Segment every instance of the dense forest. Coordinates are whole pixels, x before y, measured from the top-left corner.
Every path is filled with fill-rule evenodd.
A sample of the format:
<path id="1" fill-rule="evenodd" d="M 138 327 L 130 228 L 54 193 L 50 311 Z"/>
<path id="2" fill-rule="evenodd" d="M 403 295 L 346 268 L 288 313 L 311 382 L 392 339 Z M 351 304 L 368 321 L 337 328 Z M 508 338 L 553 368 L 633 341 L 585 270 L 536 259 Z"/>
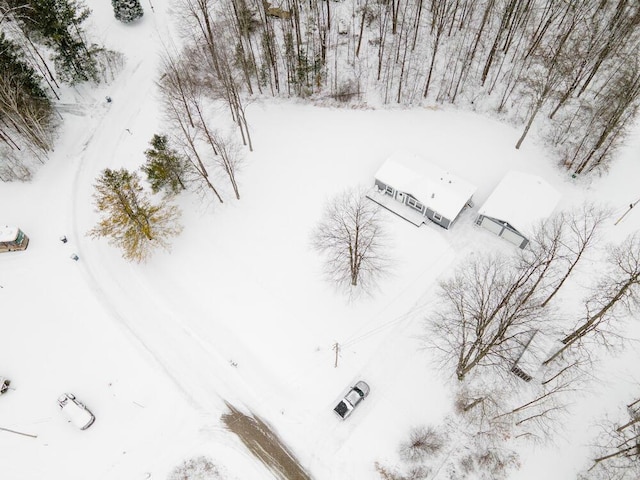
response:
<path id="1" fill-rule="evenodd" d="M 175 0 L 186 42 L 180 57 L 202 66 L 200 76 L 211 78 L 215 98 L 226 99 L 242 132 L 243 104 L 248 96 L 265 95 L 306 98 L 312 101 L 334 101 L 349 104 L 400 104 L 408 106 L 450 104 L 494 115 L 523 127 L 518 149 L 535 123 L 543 141 L 551 147 L 560 166 L 575 175 L 605 170 L 636 116 L 640 97 L 640 71 L 637 52 L 640 41 L 640 4 L 632 0 L 606 0 L 585 2 L 581 0 L 376 0 L 312 1 L 284 0 L 276 5 L 260 0 Z M 118 55 L 88 41 L 81 26 L 91 11 L 79 0 L 1 0 L 0 5 L 2 72 L 0 80 L 0 138 L 4 154 L 0 178 L 20 177 L 19 162 L 13 174 L 7 158 L 23 148 L 43 159 L 52 146 L 58 83 L 104 82 L 118 65 Z"/>

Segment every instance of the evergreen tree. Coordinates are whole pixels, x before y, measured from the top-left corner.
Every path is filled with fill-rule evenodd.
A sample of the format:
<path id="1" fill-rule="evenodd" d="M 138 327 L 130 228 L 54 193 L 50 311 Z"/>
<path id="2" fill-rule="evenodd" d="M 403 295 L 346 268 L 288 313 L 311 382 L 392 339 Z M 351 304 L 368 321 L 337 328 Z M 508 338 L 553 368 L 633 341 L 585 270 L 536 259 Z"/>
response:
<path id="1" fill-rule="evenodd" d="M 143 190 L 138 175 L 123 168 L 119 170 L 105 169 L 95 184 L 94 200 L 98 211 L 104 215 L 96 227 L 87 233 L 92 237 L 108 237 L 109 243 L 120 248 L 125 259 L 138 262 L 146 260 L 155 248 L 160 247 L 168 249 L 168 239 L 180 233 L 181 227 L 177 222 L 180 210 L 164 201 L 154 205 Z"/>
<path id="2" fill-rule="evenodd" d="M 94 55 L 101 49 L 94 45 L 87 45 L 81 25 L 87 19 L 92 11 L 79 0 L 8 0 L 8 6 L 21 13 L 17 18 L 25 32 L 32 40 L 41 42 L 54 49 L 53 60 L 58 74 L 62 80 L 70 84 L 88 81 L 99 81 L 97 62 Z"/>
<path id="3" fill-rule="evenodd" d="M 21 87 L 24 97 L 34 97 L 39 99 L 46 100 L 47 98 L 40 84 L 40 80 L 33 68 L 22 60 L 23 54 L 15 43 L 6 37 L 4 32 L 0 32 L 0 63 L 3 67 L 2 69 L 3 73 L 10 73 Z"/>
<path id="4" fill-rule="evenodd" d="M 153 193 L 157 193 L 163 189 L 167 195 L 175 195 L 186 188 L 185 183 L 186 183 L 185 176 L 189 171 L 191 164 L 175 150 L 169 147 L 167 136 L 155 134 L 150 143 L 152 147 L 144 152 L 147 159 L 146 164 L 142 166 L 142 170 L 146 175 L 152 189 Z"/>
<path id="5" fill-rule="evenodd" d="M 112 4 L 114 11 L 115 18 L 124 23 L 129 23 L 143 16 L 143 10 L 140 4 L 139 0 L 112 0 Z"/>

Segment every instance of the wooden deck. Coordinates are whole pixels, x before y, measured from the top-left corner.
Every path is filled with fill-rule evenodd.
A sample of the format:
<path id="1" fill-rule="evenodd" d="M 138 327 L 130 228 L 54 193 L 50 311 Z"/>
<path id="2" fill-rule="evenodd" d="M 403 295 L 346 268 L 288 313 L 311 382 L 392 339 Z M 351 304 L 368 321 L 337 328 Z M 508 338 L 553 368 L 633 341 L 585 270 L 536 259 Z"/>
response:
<path id="1" fill-rule="evenodd" d="M 366 196 L 366 197 L 392 213 L 398 216 L 416 226 L 419 227 L 428 220 L 421 214 L 410 207 L 397 201 L 390 196 L 373 189 Z"/>

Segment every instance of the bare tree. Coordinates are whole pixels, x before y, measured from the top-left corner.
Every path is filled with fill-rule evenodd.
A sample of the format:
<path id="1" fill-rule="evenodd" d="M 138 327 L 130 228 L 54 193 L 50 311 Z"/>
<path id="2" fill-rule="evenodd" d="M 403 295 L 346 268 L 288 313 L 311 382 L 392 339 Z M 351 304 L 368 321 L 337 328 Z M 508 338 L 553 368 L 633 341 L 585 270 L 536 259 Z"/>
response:
<path id="1" fill-rule="evenodd" d="M 312 235 L 312 246 L 325 257 L 326 274 L 329 280 L 352 293 L 356 287 L 364 291 L 370 291 L 381 277 L 389 271 L 389 260 L 385 254 L 386 236 L 379 213 L 379 207 L 367 198 L 363 189 L 350 189 L 332 199 L 327 205 L 323 216 Z"/>
<path id="2" fill-rule="evenodd" d="M 533 332 L 543 327 L 544 317 L 539 296 L 538 287 L 544 274 L 542 270 L 543 264 L 529 259 L 516 266 L 508 257 L 488 256 L 483 258 L 473 258 L 460 265 L 451 279 L 441 282 L 439 292 L 441 306 L 427 325 L 427 344 L 440 352 L 443 363 L 454 366 L 456 377 L 461 381 L 476 367 L 502 367 L 513 362 L 517 354 Z"/>
<path id="3" fill-rule="evenodd" d="M 626 410 L 627 414 L 623 416 L 616 422 L 609 421 L 603 422 L 600 426 L 601 431 L 594 446 L 594 453 L 593 464 L 587 472 L 582 472 L 579 476 L 579 480 L 635 480 L 640 477 L 640 397 L 628 404 Z"/>
<path id="4" fill-rule="evenodd" d="M 204 160 L 203 147 L 203 137 L 210 133 L 205 128 L 207 124 L 204 118 L 199 91 L 194 78 L 190 76 L 187 67 L 178 61 L 173 54 L 166 53 L 163 59 L 164 72 L 159 83 L 166 118 L 177 128 L 176 142 L 183 147 L 186 157 L 192 164 L 199 177 L 200 181 L 208 187 L 222 204 L 222 198 L 217 189 L 213 184 Z M 214 144 L 209 140 L 208 144 L 213 150 L 213 155 L 217 154 Z"/>
<path id="5" fill-rule="evenodd" d="M 523 82 L 532 98 L 530 113 L 523 132 L 516 144 L 515 148 L 519 149 L 527 135 L 530 128 L 537 115 L 543 106 L 552 96 L 562 80 L 568 75 L 567 69 L 567 65 L 571 65 L 566 59 L 569 55 L 566 50 L 567 41 L 574 27 L 575 18 L 573 18 L 571 23 L 562 34 L 560 41 L 550 49 L 542 49 L 535 57 L 536 61 L 528 73 Z"/>
<path id="6" fill-rule="evenodd" d="M 0 118 L 6 127 L 15 133 L 29 146 L 36 151 L 45 153 L 52 149 L 53 138 L 53 132 L 55 124 L 52 114 L 51 103 L 45 98 L 39 98 L 26 92 L 21 78 L 10 71 L 0 72 Z"/>
<path id="7" fill-rule="evenodd" d="M 197 39 L 197 50 L 204 55 L 205 63 L 201 67 L 206 66 L 215 78 L 215 84 L 219 86 L 218 90 L 227 103 L 234 121 L 238 126 L 244 144 L 252 150 L 252 145 L 239 84 L 235 74 L 236 70 L 232 65 L 237 52 L 228 52 L 227 43 L 223 40 L 226 36 L 233 38 L 233 30 L 229 29 L 231 22 L 220 22 L 216 23 L 214 13 L 214 2 L 210 0 L 181 0 L 186 23 L 189 27 L 189 33 L 183 32 L 187 36 Z M 188 45 L 184 53 L 194 50 Z M 246 80 L 247 76 L 241 73 L 242 77 Z M 204 48 L 199 47 L 204 44 Z"/>
<path id="8" fill-rule="evenodd" d="M 472 478 L 483 480 L 506 480 L 511 472 L 519 467 L 519 458 L 516 452 L 512 450 L 507 436 L 501 431 L 478 427 L 478 425 L 467 422 L 463 417 L 446 417 L 442 425 L 435 427 L 423 427 L 413 428 L 410 432 L 408 441 L 403 442 L 400 447 L 400 466 L 392 468 L 376 462 L 374 467 L 382 480 L 423 480 L 442 477 L 451 480 L 461 480 Z M 446 476 L 438 475 L 442 471 Z"/>
<path id="9" fill-rule="evenodd" d="M 187 479 L 192 480 L 224 480 L 226 477 L 222 470 L 217 467 L 210 458 L 203 456 L 197 456 L 184 461 L 173 469 L 169 475 L 167 480 L 183 480 Z"/>
<path id="10" fill-rule="evenodd" d="M 496 375 L 492 372 L 479 373 L 459 384 L 456 390 L 455 411 L 470 427 L 480 432 L 489 432 L 499 438 L 514 438 L 536 443 L 543 443 L 552 439 L 562 429 L 562 421 L 569 411 L 569 407 L 578 393 L 586 387 L 591 379 L 589 375 L 592 365 L 590 358 L 573 358 L 568 361 L 548 367 L 542 367 L 530 381 L 526 382 L 515 375 Z"/>
<path id="11" fill-rule="evenodd" d="M 620 317 L 621 311 L 630 311 L 637 308 L 640 291 L 640 232 L 630 236 L 621 244 L 610 249 L 608 260 L 608 271 L 601 280 L 585 302 L 585 311 L 584 316 L 562 340 L 563 346 L 544 362 L 548 365 L 575 344 L 592 337 L 596 337 L 607 345 L 618 336 L 613 327 L 612 322 Z"/>
<path id="12" fill-rule="evenodd" d="M 539 442 L 547 441 L 557 433 L 562 424 L 561 420 L 568 412 L 568 406 L 574 399 L 576 394 L 583 389 L 588 379 L 587 371 L 591 365 L 590 359 L 573 359 L 570 363 L 555 365 L 555 369 L 548 368 L 543 371 L 539 382 L 533 382 L 516 397 L 517 401 L 513 402 L 504 412 L 497 415 L 493 420 L 506 419 L 513 425 L 515 435 L 519 438 L 525 438 L 530 441 Z"/>
<path id="13" fill-rule="evenodd" d="M 241 164 L 241 159 L 239 147 L 232 139 L 225 136 L 214 129 L 210 136 L 210 140 L 217 150 L 217 154 L 214 158 L 214 160 L 227 176 L 232 186 L 236 199 L 240 199 L 239 189 L 236 178 L 236 174 Z"/>
<path id="14" fill-rule="evenodd" d="M 543 307 L 547 305 L 561 289 L 580 261 L 591 247 L 597 242 L 603 222 L 611 215 L 609 210 L 590 203 L 586 203 L 581 208 L 568 212 L 564 212 L 556 219 L 566 231 L 561 239 L 563 251 L 560 257 L 561 264 L 559 268 L 563 270 L 553 286 L 547 297 L 542 303 Z"/>
<path id="15" fill-rule="evenodd" d="M 435 455 L 442 450 L 448 441 L 447 434 L 441 429 L 437 429 L 431 426 L 420 426 L 412 428 L 409 434 L 409 438 L 401 444 L 399 449 L 400 457 L 404 460 L 414 463 L 418 461 L 423 461 Z"/>

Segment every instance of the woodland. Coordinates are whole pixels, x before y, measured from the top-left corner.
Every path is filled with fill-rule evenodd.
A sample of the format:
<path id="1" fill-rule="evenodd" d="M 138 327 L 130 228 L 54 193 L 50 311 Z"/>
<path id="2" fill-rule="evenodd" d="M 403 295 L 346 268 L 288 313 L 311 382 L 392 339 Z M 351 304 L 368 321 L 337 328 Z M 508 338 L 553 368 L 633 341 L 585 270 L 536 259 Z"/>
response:
<path id="1" fill-rule="evenodd" d="M 345 106 L 372 105 L 435 106 L 449 104 L 491 115 L 522 127 L 522 134 L 515 147 L 519 149 L 534 125 L 559 167 L 575 175 L 606 171 L 637 113 L 640 90 L 640 72 L 637 53 L 640 37 L 640 6 L 632 0 L 583 1 L 579 0 L 460 0 L 310 1 L 287 0 L 277 5 L 251 0 L 178 0 L 180 47 L 165 47 L 169 70 L 188 72 L 184 79 L 197 86 L 203 96 L 227 103 L 245 145 L 251 143 L 243 108 L 248 99 L 257 96 L 294 97 L 313 102 L 335 101 Z M 94 43 L 83 26 L 91 10 L 79 0 L 3 0 L 0 4 L 0 48 L 2 71 L 0 90 L 0 137 L 3 155 L 0 177 L 3 181 L 28 178 L 35 158 L 42 163 L 53 146 L 59 117 L 55 112 L 61 84 L 108 82 L 122 63 L 121 55 Z M 163 84 L 173 91 L 177 85 Z"/>

